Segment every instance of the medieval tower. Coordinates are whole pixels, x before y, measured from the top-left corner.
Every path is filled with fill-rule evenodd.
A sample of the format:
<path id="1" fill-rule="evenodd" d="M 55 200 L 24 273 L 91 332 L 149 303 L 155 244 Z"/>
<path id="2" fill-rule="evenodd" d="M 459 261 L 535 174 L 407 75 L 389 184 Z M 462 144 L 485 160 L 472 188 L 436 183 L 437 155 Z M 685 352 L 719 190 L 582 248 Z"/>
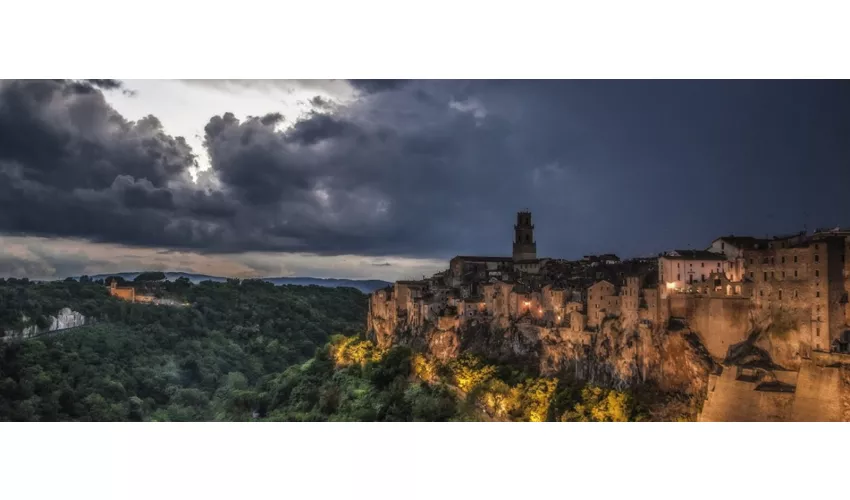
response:
<path id="1" fill-rule="evenodd" d="M 515 226 L 515 236 L 513 246 L 513 261 L 524 261 L 537 259 L 536 248 L 536 244 L 533 234 L 534 227 L 531 222 L 531 212 L 527 211 L 522 211 L 517 213 L 517 222 Z"/>

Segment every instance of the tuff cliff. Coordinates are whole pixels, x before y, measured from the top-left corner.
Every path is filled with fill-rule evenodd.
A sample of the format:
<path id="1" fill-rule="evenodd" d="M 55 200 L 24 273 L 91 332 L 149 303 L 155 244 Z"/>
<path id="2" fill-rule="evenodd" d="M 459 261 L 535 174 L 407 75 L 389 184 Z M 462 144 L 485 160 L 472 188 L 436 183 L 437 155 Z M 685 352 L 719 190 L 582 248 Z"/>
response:
<path id="1" fill-rule="evenodd" d="M 381 346 L 405 345 L 443 360 L 451 359 L 466 352 L 499 362 L 517 364 L 546 376 L 565 376 L 620 388 L 650 383 L 662 390 L 704 395 L 710 375 L 719 369 L 697 336 L 686 329 L 655 329 L 617 318 L 606 319 L 594 333 L 568 327 L 541 327 L 523 319 L 515 321 L 476 319 L 465 321 L 453 316 L 442 316 L 418 326 L 399 321 L 397 317 L 376 316 L 374 308 L 369 323 L 374 340 Z"/>
<path id="2" fill-rule="evenodd" d="M 57 315 L 48 317 L 49 325 L 45 328 L 40 328 L 37 324 L 31 323 L 31 319 L 25 316 L 22 319 L 24 323 L 29 325 L 18 331 L 7 331 L 4 340 L 23 339 L 51 332 L 82 326 L 86 324 L 87 318 L 82 314 L 66 307 L 60 310 Z"/>
<path id="3" fill-rule="evenodd" d="M 576 313 L 568 324 L 556 327 L 544 326 L 528 315 L 518 318 L 478 316 L 466 317 L 441 311 L 410 319 L 391 298 L 379 298 L 372 302 L 368 324 L 373 338 L 380 346 L 405 345 L 443 360 L 452 359 L 466 352 L 494 361 L 521 365 L 544 376 L 568 377 L 617 388 L 648 386 L 664 391 L 688 394 L 703 402 L 699 421 L 838 421 L 850 419 L 850 355 L 813 352 L 805 315 L 788 310 L 756 310 L 740 299 L 693 298 L 672 307 L 675 316 L 656 328 L 646 322 L 623 316 L 605 318 L 596 329 L 588 329 L 581 322 L 582 314 Z"/>

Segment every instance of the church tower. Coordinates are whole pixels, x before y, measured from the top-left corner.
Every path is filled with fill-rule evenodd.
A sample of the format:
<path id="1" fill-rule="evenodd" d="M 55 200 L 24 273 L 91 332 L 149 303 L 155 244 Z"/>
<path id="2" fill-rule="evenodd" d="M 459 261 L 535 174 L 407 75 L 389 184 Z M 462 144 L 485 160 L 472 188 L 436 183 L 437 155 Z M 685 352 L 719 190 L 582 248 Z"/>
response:
<path id="1" fill-rule="evenodd" d="M 517 213 L 517 222 L 515 226 L 515 236 L 513 246 L 513 261 L 533 260 L 537 260 L 536 247 L 536 243 L 533 236 L 534 227 L 531 222 L 531 212 L 527 211 L 522 211 Z"/>

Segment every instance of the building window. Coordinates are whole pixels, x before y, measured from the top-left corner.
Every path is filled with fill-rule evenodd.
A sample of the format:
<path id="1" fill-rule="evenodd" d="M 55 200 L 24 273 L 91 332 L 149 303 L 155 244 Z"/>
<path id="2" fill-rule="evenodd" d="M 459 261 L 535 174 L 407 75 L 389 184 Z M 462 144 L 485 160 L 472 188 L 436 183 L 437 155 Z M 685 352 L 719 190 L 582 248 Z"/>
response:
<path id="1" fill-rule="evenodd" d="M 815 250 L 818 250 L 819 246 L 820 245 L 816 244 L 814 246 Z"/>
<path id="2" fill-rule="evenodd" d="M 795 278 L 798 277 L 798 272 L 796 269 L 794 272 L 794 276 Z"/>
<path id="3" fill-rule="evenodd" d="M 705 266 L 704 267 L 704 263 L 705 262 L 701 263 L 701 267 L 704 268 Z"/>
<path id="4" fill-rule="evenodd" d="M 778 293 L 778 299 L 781 300 L 782 300 L 782 290 L 779 290 Z"/>
<path id="5" fill-rule="evenodd" d="M 759 290 L 759 294 L 761 298 L 762 297 L 764 296 L 764 292 L 763 290 Z"/>
<path id="6" fill-rule="evenodd" d="M 772 256 L 770 260 L 771 265 L 775 264 L 775 260 Z"/>
<path id="7" fill-rule="evenodd" d="M 794 295 L 793 293 L 794 298 L 798 298 L 798 291 L 796 290 L 794 290 Z"/>
<path id="8" fill-rule="evenodd" d="M 782 275 L 783 280 L 786 276 L 786 274 L 783 270 Z"/>
<path id="9" fill-rule="evenodd" d="M 815 277 L 819 277 L 819 270 L 815 270 Z"/>
<path id="10" fill-rule="evenodd" d="M 816 336 L 820 337 L 820 327 L 816 327 Z"/>
<path id="11" fill-rule="evenodd" d="M 785 261 L 785 257 L 783 257 L 785 256 L 781 257 L 781 263 L 783 263 L 784 265 Z"/>
<path id="12" fill-rule="evenodd" d="M 768 277 L 768 273 L 766 271 L 762 274 L 764 274 L 764 281 L 767 281 Z"/>
<path id="13" fill-rule="evenodd" d="M 816 291 L 816 297 L 820 297 L 820 292 L 818 291 Z"/>
<path id="14" fill-rule="evenodd" d="M 680 275 L 681 274 L 677 274 L 677 281 L 680 281 L 681 280 Z"/>
<path id="15" fill-rule="evenodd" d="M 814 257 L 814 262 L 819 262 L 819 255 L 816 254 Z"/>
<path id="16" fill-rule="evenodd" d="M 798 258 L 799 257 L 795 256 L 793 258 L 794 263 L 797 263 L 798 262 Z"/>
<path id="17" fill-rule="evenodd" d="M 749 264 L 752 265 L 753 263 L 753 259 L 751 259 L 753 258 L 749 259 Z"/>
<path id="18" fill-rule="evenodd" d="M 754 272 L 751 271 L 749 274 L 751 279 L 754 279 Z"/>

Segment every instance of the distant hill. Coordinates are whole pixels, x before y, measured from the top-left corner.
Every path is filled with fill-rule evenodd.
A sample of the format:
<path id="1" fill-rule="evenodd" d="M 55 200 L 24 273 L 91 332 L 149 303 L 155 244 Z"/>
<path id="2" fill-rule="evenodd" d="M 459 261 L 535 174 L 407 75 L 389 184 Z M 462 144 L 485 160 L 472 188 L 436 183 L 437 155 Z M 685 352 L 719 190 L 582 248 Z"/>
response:
<path id="1" fill-rule="evenodd" d="M 278 285 L 296 285 L 305 286 L 314 285 L 326 287 L 349 287 L 357 289 L 367 294 L 392 284 L 381 280 L 360 280 L 325 278 L 301 277 L 271 277 L 260 279 Z M 195 284 L 205 281 L 224 282 L 229 278 L 182 272 L 165 272 L 166 280 L 173 281 L 184 276 Z M 128 281 L 135 279 L 142 272 L 123 272 L 92 275 L 89 277 L 94 280 L 104 279 L 110 276 L 119 276 Z M 72 277 L 78 280 L 79 276 Z"/>

